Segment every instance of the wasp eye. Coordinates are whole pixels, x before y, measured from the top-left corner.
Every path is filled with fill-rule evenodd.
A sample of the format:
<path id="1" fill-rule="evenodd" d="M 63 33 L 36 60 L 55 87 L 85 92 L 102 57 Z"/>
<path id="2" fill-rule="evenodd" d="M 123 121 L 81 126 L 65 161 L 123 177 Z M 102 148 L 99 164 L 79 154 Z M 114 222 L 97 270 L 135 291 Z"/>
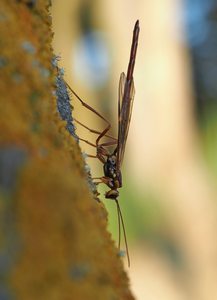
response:
<path id="1" fill-rule="evenodd" d="M 116 157 L 112 156 L 111 158 L 110 156 L 110 163 L 113 165 L 117 164 L 116 163 Z"/>

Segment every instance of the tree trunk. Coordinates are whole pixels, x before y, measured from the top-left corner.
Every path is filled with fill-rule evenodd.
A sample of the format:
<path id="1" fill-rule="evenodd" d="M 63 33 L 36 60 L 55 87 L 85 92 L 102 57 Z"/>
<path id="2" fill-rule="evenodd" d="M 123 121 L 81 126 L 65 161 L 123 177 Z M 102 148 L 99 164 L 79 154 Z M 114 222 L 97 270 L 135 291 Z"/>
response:
<path id="1" fill-rule="evenodd" d="M 95 200 L 97 194 L 94 186 L 91 182 L 76 139 L 68 96 L 60 74 L 57 74 L 56 61 L 53 57 L 51 46 L 52 35 L 49 11 L 49 1 L 9 1 L 3 0 L 1 4 L 0 21 L 1 42 L 0 47 L 0 70 L 1 74 L 0 87 L 1 102 L 0 111 L 1 132 L 0 137 L 0 179 L 1 261 L 0 265 L 1 277 L 0 299 L 8 299 L 13 296 L 17 299 L 59 299 L 134 299 L 128 287 L 128 280 L 118 255 L 118 251 L 106 229 L 107 223 L 107 214 L 102 203 Z"/>

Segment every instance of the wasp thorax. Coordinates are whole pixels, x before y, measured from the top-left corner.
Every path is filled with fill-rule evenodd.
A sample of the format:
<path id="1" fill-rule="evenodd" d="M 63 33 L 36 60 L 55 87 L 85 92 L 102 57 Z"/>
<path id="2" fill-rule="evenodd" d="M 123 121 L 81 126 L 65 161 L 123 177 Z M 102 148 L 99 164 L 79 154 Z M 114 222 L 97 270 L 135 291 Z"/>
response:
<path id="1" fill-rule="evenodd" d="M 110 155 L 112 156 L 108 156 L 106 163 L 104 165 L 104 172 L 105 176 L 110 178 L 115 179 L 117 177 L 116 170 L 116 156 L 114 155 Z"/>

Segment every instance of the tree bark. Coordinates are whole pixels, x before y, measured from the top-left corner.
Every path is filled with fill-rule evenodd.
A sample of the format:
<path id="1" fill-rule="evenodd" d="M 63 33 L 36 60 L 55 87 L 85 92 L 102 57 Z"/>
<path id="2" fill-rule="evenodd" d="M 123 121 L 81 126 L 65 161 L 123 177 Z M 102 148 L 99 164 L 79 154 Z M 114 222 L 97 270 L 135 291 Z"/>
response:
<path id="1" fill-rule="evenodd" d="M 1 256 L 0 261 L 1 278 L 0 299 L 7 299 L 13 297 L 24 300 L 28 299 L 133 299 L 128 284 L 128 279 L 118 255 L 118 251 L 106 229 L 107 223 L 107 214 L 102 203 L 96 200 L 96 190 L 85 170 L 86 166 L 76 139 L 69 100 L 60 75 L 57 74 L 56 62 L 51 47 L 52 35 L 49 11 L 49 1 L 9 1 L 3 0 L 1 4 L 0 20 L 1 24 L 0 29 L 1 40 L 0 47 L 0 71 L 1 75 L 0 86 L 0 123 L 1 127 L 0 144 L 0 225 Z"/>

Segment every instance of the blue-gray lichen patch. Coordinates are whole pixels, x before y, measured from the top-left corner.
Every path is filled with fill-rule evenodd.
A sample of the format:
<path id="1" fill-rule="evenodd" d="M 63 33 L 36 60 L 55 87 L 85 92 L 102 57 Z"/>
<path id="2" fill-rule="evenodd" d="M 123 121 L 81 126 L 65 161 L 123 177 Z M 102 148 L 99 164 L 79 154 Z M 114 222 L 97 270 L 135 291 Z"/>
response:
<path id="1" fill-rule="evenodd" d="M 27 53 L 34 54 L 36 53 L 36 49 L 31 42 L 27 41 L 23 41 L 21 44 L 21 46 Z"/>
<path id="2" fill-rule="evenodd" d="M 67 88 L 62 76 L 63 76 L 63 71 L 57 67 L 58 73 L 56 80 L 56 84 L 57 90 L 56 88 L 57 104 L 57 108 L 60 115 L 62 119 L 63 120 L 67 122 L 66 127 L 66 128 L 75 139 L 78 140 L 78 138 L 75 132 L 75 127 L 73 123 L 72 112 L 72 107 L 70 103 L 70 98 L 68 94 Z"/>
<path id="3" fill-rule="evenodd" d="M 15 146 L 10 146 L 12 147 L 5 147 L 0 149 L 0 188 L 5 192 L 12 192 L 16 184 L 18 171 L 23 165 L 25 161 L 26 157 L 26 152 L 22 149 L 19 148 Z"/>

